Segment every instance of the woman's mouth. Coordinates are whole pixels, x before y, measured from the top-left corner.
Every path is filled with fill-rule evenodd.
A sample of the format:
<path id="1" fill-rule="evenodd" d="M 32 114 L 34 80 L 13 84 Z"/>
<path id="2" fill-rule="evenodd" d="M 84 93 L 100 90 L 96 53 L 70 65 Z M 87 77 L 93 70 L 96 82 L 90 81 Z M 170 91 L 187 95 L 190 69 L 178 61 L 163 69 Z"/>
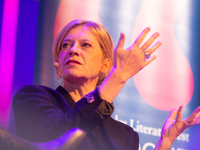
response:
<path id="1" fill-rule="evenodd" d="M 67 60 L 66 65 L 76 64 L 80 64 L 78 65 L 82 64 L 78 61 L 74 60 Z"/>

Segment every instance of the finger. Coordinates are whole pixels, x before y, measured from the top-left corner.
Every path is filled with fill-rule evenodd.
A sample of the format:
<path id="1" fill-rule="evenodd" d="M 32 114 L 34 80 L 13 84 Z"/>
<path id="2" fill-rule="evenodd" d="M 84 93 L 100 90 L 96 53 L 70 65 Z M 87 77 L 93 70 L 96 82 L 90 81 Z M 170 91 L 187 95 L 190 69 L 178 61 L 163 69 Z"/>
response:
<path id="1" fill-rule="evenodd" d="M 156 43 L 147 51 L 150 55 L 156 51 L 162 44 L 159 40 L 157 43 Z"/>
<path id="2" fill-rule="evenodd" d="M 197 115 L 199 116 L 195 118 L 196 123 L 199 124 L 200 122 L 200 115 Z"/>
<path id="3" fill-rule="evenodd" d="M 144 57 L 146 53 L 150 53 L 148 54 L 152 57 L 146 58 L 145 56 L 145 62 L 147 63 L 143 65 L 146 66 L 153 61 L 156 57 L 157 56 L 151 56 L 153 52 L 154 53 L 162 44 L 160 41 L 158 42 L 152 46 L 149 50 L 144 53 Z M 151 59 L 150 60 L 150 58 L 151 58 Z"/>
<path id="4" fill-rule="evenodd" d="M 175 119 L 177 114 L 177 110 L 176 109 L 172 109 L 170 112 L 169 117 L 168 115 L 168 119 L 176 120 Z"/>
<path id="5" fill-rule="evenodd" d="M 118 43 L 115 49 L 114 50 L 113 64 L 113 66 L 116 66 L 117 65 L 117 61 L 118 51 L 119 49 L 123 49 L 125 41 L 125 37 L 124 33 L 120 33 L 120 39 L 119 37 Z"/>
<path id="6" fill-rule="evenodd" d="M 190 116 L 190 119 L 195 119 L 198 115 L 199 117 L 200 110 L 200 106 L 196 108 Z"/>
<path id="7" fill-rule="evenodd" d="M 141 48 L 143 51 L 144 51 L 149 48 L 156 39 L 160 34 L 157 32 L 155 33 L 145 42 Z"/>
<path id="8" fill-rule="evenodd" d="M 189 124 L 194 121 L 194 120 L 199 122 L 200 120 L 200 116 L 199 118 L 200 114 L 200 106 L 196 108 L 193 112 L 186 120 L 187 123 Z"/>
<path id="9" fill-rule="evenodd" d="M 183 106 L 180 106 L 178 110 L 177 115 L 176 121 L 181 121 L 182 119 L 182 114 Z"/>
<path id="10" fill-rule="evenodd" d="M 125 37 L 124 33 L 120 33 L 120 37 L 118 41 L 118 43 L 115 49 L 115 50 L 119 49 L 123 49 L 125 41 Z"/>
<path id="11" fill-rule="evenodd" d="M 148 65 L 154 60 L 157 58 L 154 54 L 153 56 L 151 56 L 147 59 L 145 59 L 144 63 L 142 68 L 146 67 Z"/>
<path id="12" fill-rule="evenodd" d="M 145 28 L 137 38 L 135 41 L 131 46 L 132 47 L 136 46 L 135 45 L 139 47 L 139 46 L 143 41 L 146 36 L 150 30 L 150 27 L 146 27 L 148 28 Z"/>

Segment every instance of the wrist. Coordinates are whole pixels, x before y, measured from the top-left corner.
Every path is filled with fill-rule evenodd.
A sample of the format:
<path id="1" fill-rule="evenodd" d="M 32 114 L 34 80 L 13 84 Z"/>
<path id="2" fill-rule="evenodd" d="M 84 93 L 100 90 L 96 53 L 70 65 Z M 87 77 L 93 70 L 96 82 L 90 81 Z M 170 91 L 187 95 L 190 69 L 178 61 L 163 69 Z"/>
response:
<path id="1" fill-rule="evenodd" d="M 93 91 L 85 95 L 84 98 L 86 98 L 87 103 L 91 103 L 98 100 L 99 99 L 101 99 L 100 92 L 99 93 L 99 89 L 97 86 L 96 89 Z"/>
<path id="2" fill-rule="evenodd" d="M 113 68 L 109 73 L 105 79 L 104 80 L 99 87 L 99 88 L 101 95 L 102 99 L 103 99 L 111 103 L 112 103 L 114 99 L 123 87 L 125 84 L 127 80 L 121 76 L 119 71 L 118 70 Z"/>
<path id="3" fill-rule="evenodd" d="M 125 74 L 121 71 L 118 69 L 114 67 L 113 67 L 108 75 L 111 76 L 112 76 L 113 80 L 114 78 L 116 82 L 117 81 L 116 83 L 119 84 L 125 84 L 129 78 L 128 78 L 126 74 Z"/>
<path id="4" fill-rule="evenodd" d="M 165 139 L 161 138 L 160 138 L 156 145 L 156 146 L 154 150 L 169 150 L 171 146 L 171 142 Z"/>

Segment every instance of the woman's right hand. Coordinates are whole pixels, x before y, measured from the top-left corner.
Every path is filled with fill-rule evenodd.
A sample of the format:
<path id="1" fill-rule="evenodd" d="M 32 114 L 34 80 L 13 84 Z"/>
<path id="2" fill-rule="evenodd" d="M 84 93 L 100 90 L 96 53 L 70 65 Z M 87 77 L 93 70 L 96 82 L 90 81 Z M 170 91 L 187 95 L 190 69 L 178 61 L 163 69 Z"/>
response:
<path id="1" fill-rule="evenodd" d="M 178 110 L 178 112 L 176 109 L 172 109 L 169 116 L 164 124 L 162 129 L 161 136 L 154 150 L 169 150 L 172 144 L 177 137 L 186 129 L 192 126 L 196 125 L 200 123 L 200 106 L 197 107 L 190 116 L 186 119 L 182 119 L 182 114 L 183 106 L 180 106 Z"/>

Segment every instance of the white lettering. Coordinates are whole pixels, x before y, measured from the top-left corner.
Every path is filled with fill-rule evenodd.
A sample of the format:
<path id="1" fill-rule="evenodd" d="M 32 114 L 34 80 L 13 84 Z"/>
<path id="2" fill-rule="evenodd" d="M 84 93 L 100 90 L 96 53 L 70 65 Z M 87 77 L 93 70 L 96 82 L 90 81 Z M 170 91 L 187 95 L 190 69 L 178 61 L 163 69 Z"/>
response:
<path id="1" fill-rule="evenodd" d="M 127 121 L 118 119 L 118 115 L 115 115 L 115 120 L 116 120 L 125 124 L 129 124 L 128 123 Z"/>
<path id="2" fill-rule="evenodd" d="M 134 123 L 134 120 L 132 119 L 130 119 L 130 127 L 134 128 L 133 127 Z"/>
<path id="3" fill-rule="evenodd" d="M 143 125 L 139 120 L 135 121 L 134 119 L 129 119 L 129 125 L 128 122 L 128 121 L 120 119 L 119 118 L 119 117 L 120 116 L 116 115 L 114 116 L 115 120 L 119 121 L 127 125 L 128 125 L 134 129 L 136 132 L 149 135 L 160 137 L 161 135 L 162 128 L 161 130 L 161 128 L 157 128 L 149 126 Z M 179 141 L 187 142 L 191 141 L 189 139 L 189 134 L 185 133 L 183 133 L 181 134 L 177 137 L 178 142 Z M 176 150 L 172 148 L 174 147 L 172 147 L 171 150 Z M 179 150 L 181 150 L 180 148 Z"/>

